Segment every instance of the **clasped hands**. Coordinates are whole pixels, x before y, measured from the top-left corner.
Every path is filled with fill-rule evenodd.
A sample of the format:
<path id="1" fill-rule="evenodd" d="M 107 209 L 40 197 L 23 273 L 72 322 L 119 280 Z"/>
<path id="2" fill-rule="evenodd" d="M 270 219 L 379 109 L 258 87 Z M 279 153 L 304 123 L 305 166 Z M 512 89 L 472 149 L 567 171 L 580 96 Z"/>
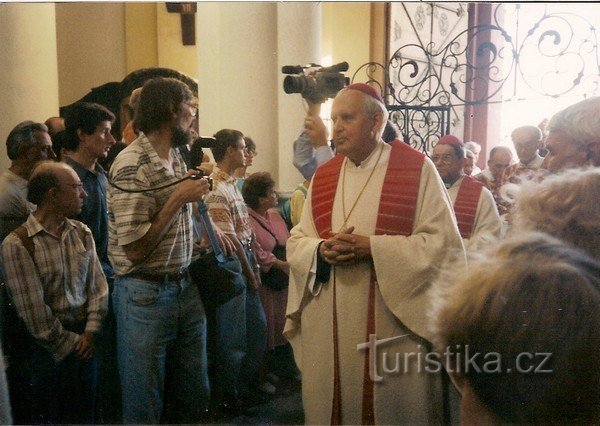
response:
<path id="1" fill-rule="evenodd" d="M 322 242 L 319 247 L 319 252 L 325 262 L 332 265 L 349 265 L 358 263 L 363 260 L 370 259 L 371 255 L 370 238 L 362 235 L 353 234 L 355 228 L 350 226 Z"/>

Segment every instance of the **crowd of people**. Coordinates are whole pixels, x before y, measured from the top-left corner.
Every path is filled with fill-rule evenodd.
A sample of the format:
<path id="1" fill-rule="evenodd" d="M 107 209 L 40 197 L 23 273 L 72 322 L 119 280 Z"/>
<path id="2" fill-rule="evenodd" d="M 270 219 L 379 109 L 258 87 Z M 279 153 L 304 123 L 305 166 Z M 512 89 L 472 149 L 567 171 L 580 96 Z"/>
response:
<path id="1" fill-rule="evenodd" d="M 446 423 L 462 418 L 463 423 L 542 422 L 600 422 L 600 356 L 600 203 L 600 98 L 590 98 L 556 113 L 544 128 L 523 125 L 511 134 L 519 162 L 513 162 L 510 148 L 496 145 L 490 152 L 486 170 L 476 168 L 482 146 L 451 135 L 442 136 L 428 156 L 401 141 L 378 90 L 360 82 L 343 88 L 333 100 L 331 136 L 320 116 L 321 104 L 310 102 L 300 137 L 293 143 L 294 165 L 305 179 L 282 206 L 272 174 L 252 170 L 259 145 L 238 129 L 219 129 L 210 143 L 212 162 L 198 128 L 198 99 L 180 79 L 163 77 L 149 79 L 132 93 L 128 102 L 133 115 L 119 142 L 113 136 L 114 114 L 101 104 L 82 102 L 71 105 L 64 117 L 50 117 L 45 124 L 23 121 L 10 132 L 6 144 L 11 166 L 0 175 L 0 269 L 2 273 L 2 351 L 0 355 L 0 421 L 4 423 L 120 423 L 133 424 L 218 422 L 241 414 L 282 389 L 301 382 L 305 420 L 307 424 Z M 189 275 L 190 264 L 222 253 L 238 266 L 233 274 L 243 288 L 215 304 L 202 289 L 215 284 Z M 490 353 L 510 368 L 490 370 Z M 439 369 L 428 369 L 435 355 L 445 355 Z M 479 361 L 463 364 L 470 354 L 480 354 Z"/>

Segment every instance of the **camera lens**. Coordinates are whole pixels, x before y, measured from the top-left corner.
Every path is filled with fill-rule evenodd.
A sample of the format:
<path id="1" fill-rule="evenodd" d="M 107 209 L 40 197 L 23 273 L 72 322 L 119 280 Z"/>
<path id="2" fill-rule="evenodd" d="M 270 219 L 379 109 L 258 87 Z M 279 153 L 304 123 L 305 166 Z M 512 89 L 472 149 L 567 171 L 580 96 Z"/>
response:
<path id="1" fill-rule="evenodd" d="M 285 93 L 289 94 L 294 93 L 302 93 L 307 86 L 306 78 L 305 76 L 289 75 L 284 78 L 283 86 Z"/>

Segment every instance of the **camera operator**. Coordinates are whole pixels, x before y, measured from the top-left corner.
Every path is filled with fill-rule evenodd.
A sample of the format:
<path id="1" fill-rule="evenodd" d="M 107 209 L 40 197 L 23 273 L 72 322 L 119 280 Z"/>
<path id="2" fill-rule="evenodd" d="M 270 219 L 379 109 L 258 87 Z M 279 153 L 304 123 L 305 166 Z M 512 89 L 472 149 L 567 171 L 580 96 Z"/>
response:
<path id="1" fill-rule="evenodd" d="M 113 299 L 117 325 L 117 348 L 123 394 L 123 424 L 186 423 L 201 423 L 208 404 L 209 390 L 206 357 L 206 317 L 197 286 L 190 284 L 187 272 L 192 253 L 192 231 L 191 204 L 200 200 L 210 189 L 205 179 L 182 179 L 186 174 L 186 165 L 177 147 L 187 145 L 191 136 L 189 130 L 197 113 L 197 106 L 193 95 L 186 85 L 173 78 L 155 78 L 144 83 L 134 121 L 141 134 L 116 159 L 110 171 L 110 181 L 117 186 L 109 187 L 109 254 L 117 276 L 114 287 Z"/>

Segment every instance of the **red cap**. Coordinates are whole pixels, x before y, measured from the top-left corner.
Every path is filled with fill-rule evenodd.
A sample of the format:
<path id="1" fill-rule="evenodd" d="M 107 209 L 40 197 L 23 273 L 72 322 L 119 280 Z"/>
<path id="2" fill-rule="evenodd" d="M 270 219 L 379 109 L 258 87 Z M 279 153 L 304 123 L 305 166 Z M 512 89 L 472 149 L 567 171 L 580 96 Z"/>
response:
<path id="1" fill-rule="evenodd" d="M 445 135 L 441 137 L 437 143 L 439 145 L 449 145 L 457 147 L 464 148 L 464 144 L 461 140 L 456 137 L 452 135 Z"/>
<path id="2" fill-rule="evenodd" d="M 364 83 L 354 83 L 346 87 L 350 90 L 357 90 L 375 99 L 381 103 L 385 105 L 383 99 L 377 89 Z"/>

